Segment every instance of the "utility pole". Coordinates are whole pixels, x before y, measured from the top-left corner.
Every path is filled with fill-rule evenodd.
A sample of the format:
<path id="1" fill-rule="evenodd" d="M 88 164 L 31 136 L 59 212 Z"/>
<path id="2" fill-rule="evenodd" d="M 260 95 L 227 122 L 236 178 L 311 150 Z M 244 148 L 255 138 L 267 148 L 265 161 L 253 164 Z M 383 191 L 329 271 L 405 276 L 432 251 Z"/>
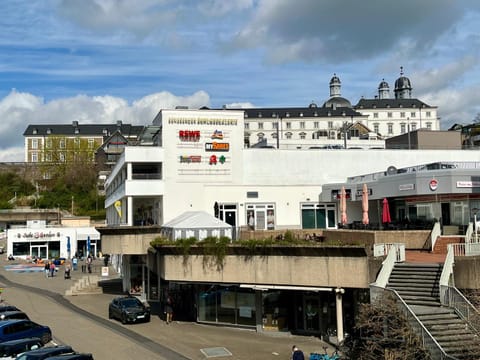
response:
<path id="1" fill-rule="evenodd" d="M 74 215 L 74 197 L 72 194 L 71 201 L 71 214 Z"/>

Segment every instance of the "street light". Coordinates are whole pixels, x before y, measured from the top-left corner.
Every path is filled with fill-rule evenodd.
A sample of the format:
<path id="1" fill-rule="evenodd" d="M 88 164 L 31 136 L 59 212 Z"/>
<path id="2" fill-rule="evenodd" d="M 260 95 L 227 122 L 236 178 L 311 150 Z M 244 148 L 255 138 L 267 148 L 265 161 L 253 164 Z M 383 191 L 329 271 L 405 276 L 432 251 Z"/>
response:
<path id="1" fill-rule="evenodd" d="M 478 241 L 477 224 L 477 216 L 478 208 L 473 208 L 472 210 L 474 217 L 474 235 L 475 243 L 479 242 Z"/>
<path id="2" fill-rule="evenodd" d="M 410 128 L 410 120 L 408 116 L 407 119 L 407 123 L 408 139 L 408 150 L 411 150 L 411 145 Z"/>

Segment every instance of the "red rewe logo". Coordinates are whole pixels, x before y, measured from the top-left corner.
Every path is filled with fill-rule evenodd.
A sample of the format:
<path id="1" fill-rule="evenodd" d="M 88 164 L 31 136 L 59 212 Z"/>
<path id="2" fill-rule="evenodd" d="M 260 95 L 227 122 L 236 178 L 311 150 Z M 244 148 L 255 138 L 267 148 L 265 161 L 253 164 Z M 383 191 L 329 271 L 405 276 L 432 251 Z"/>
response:
<path id="1" fill-rule="evenodd" d="M 179 137 L 181 141 L 196 142 L 198 142 L 200 139 L 200 131 L 194 130 L 180 130 L 179 133 Z"/>

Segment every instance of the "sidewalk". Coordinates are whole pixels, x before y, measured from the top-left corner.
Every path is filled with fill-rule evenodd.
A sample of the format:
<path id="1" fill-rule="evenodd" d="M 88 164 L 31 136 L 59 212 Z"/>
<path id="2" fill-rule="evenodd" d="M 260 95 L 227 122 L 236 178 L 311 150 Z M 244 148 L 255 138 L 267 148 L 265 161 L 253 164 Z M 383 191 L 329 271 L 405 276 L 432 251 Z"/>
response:
<path id="1" fill-rule="evenodd" d="M 295 344 L 304 351 L 307 359 L 310 352 L 318 352 L 323 353 L 323 347 L 328 345 L 314 337 L 295 336 L 288 333 L 282 333 L 272 332 L 260 333 L 250 330 L 211 325 L 206 325 L 189 322 L 174 322 L 168 326 L 157 316 L 152 316 L 151 322 L 145 324 L 127 325 L 129 329 L 184 355 L 192 359 L 208 359 L 207 353 L 216 359 L 253 359 L 257 360 L 268 359 L 289 359 L 291 354 L 291 347 Z M 8 262 L 3 256 L 0 261 L 0 273 L 12 282 L 37 288 L 46 289 L 61 295 L 74 305 L 88 312 L 107 319 L 108 315 L 108 304 L 115 295 L 107 294 L 69 296 L 65 298 L 64 293 L 76 280 L 89 275 L 80 271 L 72 271 L 70 279 L 64 279 L 62 266 L 54 278 L 46 278 L 44 272 L 13 272 L 5 270 L 5 265 L 11 265 L 22 261 Z M 94 265 L 102 265 L 98 259 Z M 8 296 L 8 287 L 4 293 Z M 329 354 L 333 349 L 329 345 Z"/>

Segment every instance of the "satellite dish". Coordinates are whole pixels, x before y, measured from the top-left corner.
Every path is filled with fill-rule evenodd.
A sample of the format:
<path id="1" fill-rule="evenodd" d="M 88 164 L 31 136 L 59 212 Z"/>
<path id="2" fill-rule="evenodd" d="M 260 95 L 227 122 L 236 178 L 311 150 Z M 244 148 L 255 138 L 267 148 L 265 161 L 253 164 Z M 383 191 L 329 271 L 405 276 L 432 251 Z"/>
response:
<path id="1" fill-rule="evenodd" d="M 397 173 L 397 168 L 394 166 L 389 166 L 387 169 L 387 173 L 388 175 L 392 175 Z"/>

